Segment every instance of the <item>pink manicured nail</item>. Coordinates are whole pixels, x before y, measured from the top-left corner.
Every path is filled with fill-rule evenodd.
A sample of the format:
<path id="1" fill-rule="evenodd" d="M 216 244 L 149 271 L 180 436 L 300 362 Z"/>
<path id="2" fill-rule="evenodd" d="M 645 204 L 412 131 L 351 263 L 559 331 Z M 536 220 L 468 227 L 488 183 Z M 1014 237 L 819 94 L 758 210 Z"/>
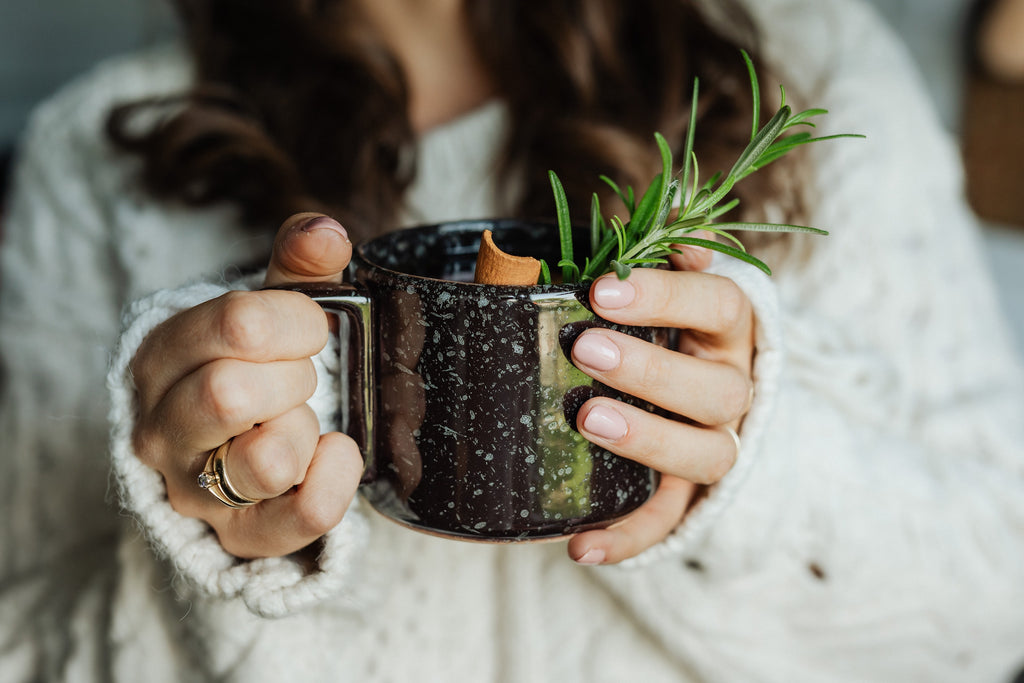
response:
<path id="1" fill-rule="evenodd" d="M 588 412 L 583 425 L 584 429 L 594 435 L 607 440 L 614 441 L 622 438 L 627 432 L 628 424 L 622 415 L 617 411 L 605 405 L 597 405 Z"/>
<path id="2" fill-rule="evenodd" d="M 601 333 L 585 333 L 578 338 L 573 347 L 573 357 L 581 364 L 600 371 L 609 371 L 618 367 L 621 360 L 619 348 Z"/>
<path id="3" fill-rule="evenodd" d="M 589 550 L 582 556 L 576 560 L 577 563 L 583 565 L 598 565 L 604 562 L 606 555 L 605 550 L 598 548 L 593 548 Z"/>
<path id="4" fill-rule="evenodd" d="M 332 230 L 339 233 L 344 239 L 349 240 L 348 234 L 344 227 L 334 219 L 327 216 L 315 216 L 301 225 L 299 229 L 304 232 L 310 232 L 315 230 L 324 229 Z"/>
<path id="5" fill-rule="evenodd" d="M 622 308 L 632 303 L 636 297 L 636 290 L 628 281 L 620 280 L 614 274 L 598 279 L 593 288 L 592 295 L 594 303 L 602 308 L 615 309 Z"/>

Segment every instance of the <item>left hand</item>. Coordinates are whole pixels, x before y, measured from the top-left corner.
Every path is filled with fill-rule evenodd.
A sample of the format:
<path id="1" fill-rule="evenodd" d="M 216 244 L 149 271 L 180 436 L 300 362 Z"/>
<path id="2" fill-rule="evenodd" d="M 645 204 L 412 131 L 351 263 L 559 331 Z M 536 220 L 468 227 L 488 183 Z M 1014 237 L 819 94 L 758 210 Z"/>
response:
<path id="1" fill-rule="evenodd" d="M 751 403 L 755 321 L 751 303 L 739 287 L 729 279 L 701 272 L 710 262 L 710 251 L 687 247 L 672 259 L 674 270 L 636 269 L 622 282 L 612 273 L 596 280 L 591 289 L 591 301 L 597 315 L 620 324 L 674 327 L 680 329 L 679 350 L 674 351 L 614 331 L 598 328 L 582 333 L 573 346 L 573 360 L 582 371 L 607 385 L 640 398 L 696 423 L 692 424 L 658 416 L 610 398 L 593 398 L 583 405 L 578 417 L 579 430 L 588 440 L 612 452 L 658 470 L 663 476 L 655 495 L 627 518 L 608 528 L 580 533 L 569 541 L 568 555 L 581 564 L 614 564 L 634 556 L 663 540 L 681 521 L 700 485 L 717 483 L 734 465 L 738 449 L 729 429 L 737 430 Z"/>

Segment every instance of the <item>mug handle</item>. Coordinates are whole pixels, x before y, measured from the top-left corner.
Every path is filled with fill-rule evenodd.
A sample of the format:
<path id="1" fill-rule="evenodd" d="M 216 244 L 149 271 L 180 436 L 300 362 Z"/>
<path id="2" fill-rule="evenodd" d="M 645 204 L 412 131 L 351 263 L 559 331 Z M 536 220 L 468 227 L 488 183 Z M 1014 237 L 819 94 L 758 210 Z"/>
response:
<path id="1" fill-rule="evenodd" d="M 373 388 L 372 327 L 372 303 L 367 291 L 352 284 L 304 283 L 282 286 L 277 288 L 298 291 L 310 297 L 327 312 L 346 317 L 350 324 L 350 344 L 348 354 L 353 381 L 349 388 L 349 407 L 346 423 L 347 431 L 360 448 L 364 462 L 363 484 L 372 479 L 374 412 Z"/>

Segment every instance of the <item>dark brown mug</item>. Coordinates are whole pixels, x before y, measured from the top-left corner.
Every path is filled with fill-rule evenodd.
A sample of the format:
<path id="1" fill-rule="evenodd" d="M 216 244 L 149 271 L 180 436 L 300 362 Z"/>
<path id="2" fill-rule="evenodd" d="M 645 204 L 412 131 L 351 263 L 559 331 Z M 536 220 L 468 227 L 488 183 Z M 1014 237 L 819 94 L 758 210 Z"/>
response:
<path id="1" fill-rule="evenodd" d="M 573 340 L 587 327 L 601 325 L 660 342 L 664 329 L 618 327 L 596 317 L 588 304 L 588 285 L 499 286 L 473 283 L 475 261 L 483 230 L 491 230 L 499 247 L 510 254 L 534 256 L 555 264 L 560 258 L 556 226 L 512 220 L 455 221 L 397 231 L 356 246 L 348 274 L 350 283 L 339 287 L 304 288 L 321 306 L 348 319 L 347 372 L 338 406 L 343 427 L 360 444 L 366 463 L 361 493 L 378 512 L 420 531 L 466 540 L 507 541 L 553 538 L 607 525 L 629 514 L 651 497 L 657 482 L 656 472 L 591 444 L 575 430 L 576 411 L 593 395 L 608 395 L 651 410 L 653 406 L 603 386 L 576 368 L 568 357 Z"/>

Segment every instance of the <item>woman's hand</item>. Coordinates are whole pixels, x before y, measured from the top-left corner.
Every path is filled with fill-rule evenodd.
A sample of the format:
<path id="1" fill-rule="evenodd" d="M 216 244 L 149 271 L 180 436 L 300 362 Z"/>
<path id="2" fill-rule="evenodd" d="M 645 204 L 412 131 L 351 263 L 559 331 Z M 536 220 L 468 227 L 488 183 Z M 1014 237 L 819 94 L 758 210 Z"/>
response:
<path id="1" fill-rule="evenodd" d="M 322 309 L 307 296 L 293 291 L 268 290 L 252 292 L 232 292 L 172 317 L 153 330 L 140 347 L 130 367 L 138 389 L 140 415 L 133 437 L 139 459 L 163 474 L 170 503 L 181 514 L 202 519 L 212 526 L 226 551 L 243 558 L 284 555 L 305 547 L 339 523 L 354 494 L 363 468 L 359 450 L 349 438 L 336 432 L 321 436 L 317 417 L 305 403 L 314 393 L 316 378 L 312 358 L 328 341 L 328 320 Z M 269 286 L 296 282 L 339 281 L 351 255 L 351 245 L 343 228 L 334 220 L 318 214 L 299 214 L 286 221 L 279 231 L 265 282 Z M 212 451 L 232 438 L 223 463 L 238 494 L 261 502 L 243 509 L 230 509 L 196 483 Z"/>
<path id="2" fill-rule="evenodd" d="M 583 406 L 578 417 L 579 431 L 591 441 L 615 453 L 651 467 L 663 474 L 656 494 L 628 518 L 610 528 L 580 533 L 569 541 L 569 556 L 583 564 L 616 563 L 634 556 L 664 539 L 680 522 L 699 487 L 719 481 L 735 463 L 738 444 L 729 430 L 736 430 L 751 404 L 754 325 L 753 306 L 732 280 L 700 272 L 710 263 L 710 251 L 687 247 L 672 259 L 675 270 L 635 269 L 625 282 L 612 275 L 602 276 L 591 287 L 591 302 L 598 315 L 621 324 L 667 326 L 681 329 L 678 353 L 608 329 L 591 329 L 580 336 L 573 346 L 573 360 L 582 371 L 607 385 L 653 403 L 696 424 L 662 417 L 608 398 L 593 398 Z"/>

